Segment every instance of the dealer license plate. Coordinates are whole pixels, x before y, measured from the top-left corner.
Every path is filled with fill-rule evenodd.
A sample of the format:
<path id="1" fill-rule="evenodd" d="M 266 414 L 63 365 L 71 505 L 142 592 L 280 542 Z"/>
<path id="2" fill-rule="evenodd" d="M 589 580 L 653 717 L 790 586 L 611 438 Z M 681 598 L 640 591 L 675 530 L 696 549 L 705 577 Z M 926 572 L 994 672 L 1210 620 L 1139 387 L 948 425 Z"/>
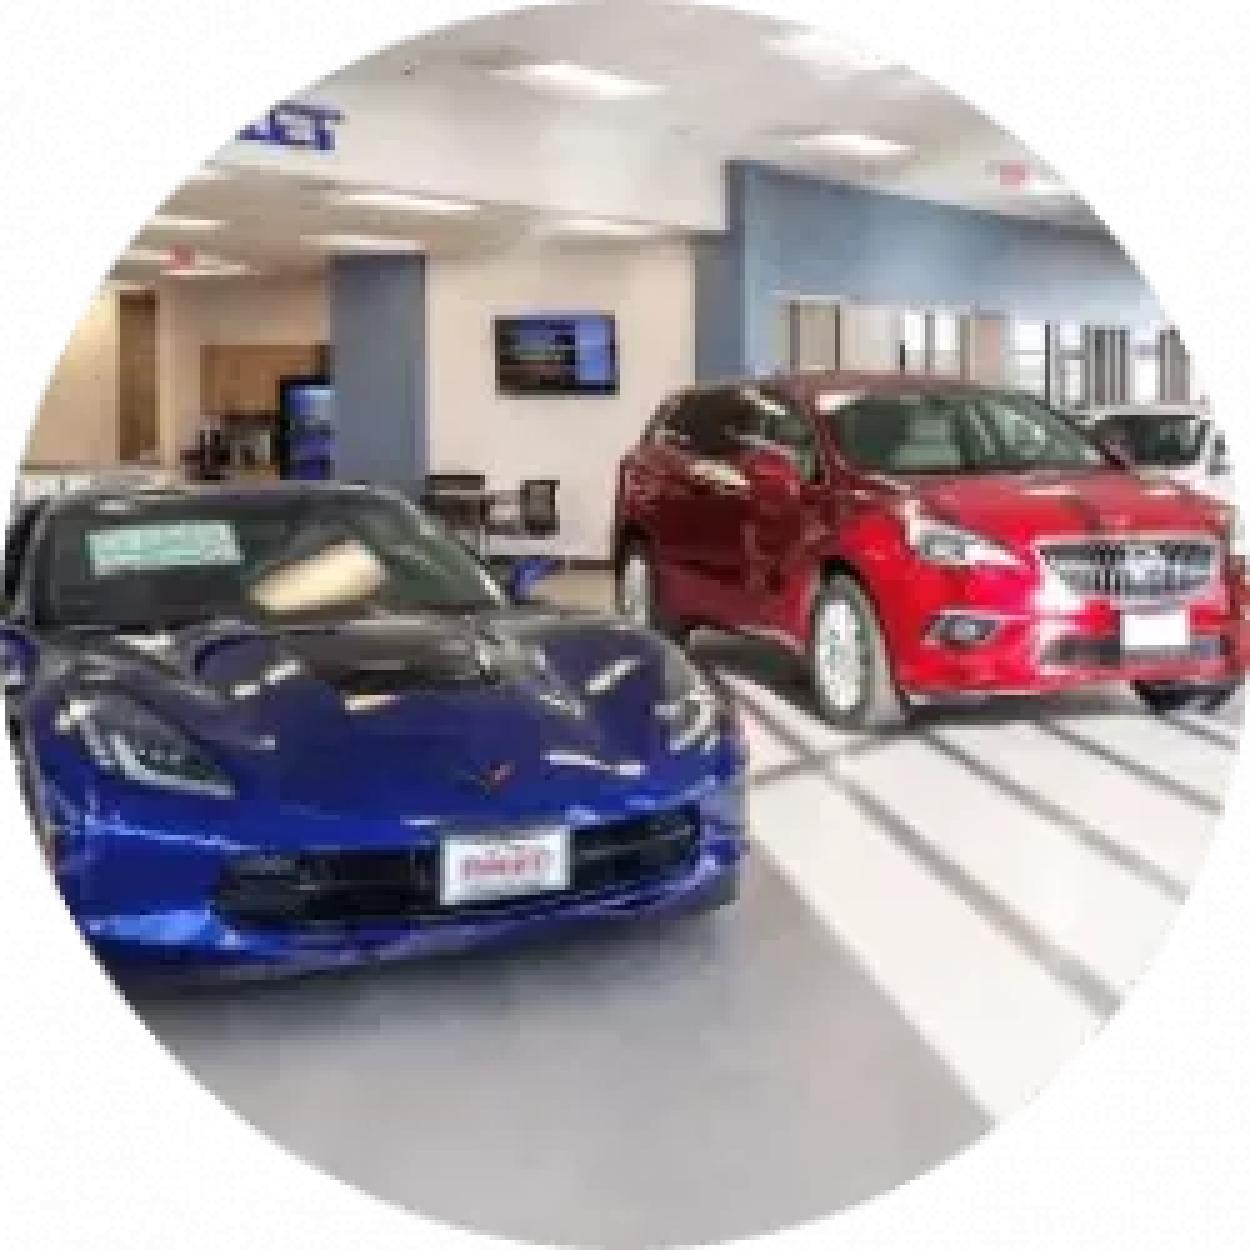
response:
<path id="1" fill-rule="evenodd" d="M 1121 647 L 1126 654 L 1187 649 L 1190 643 L 1190 627 L 1188 613 L 1183 610 L 1151 613 L 1124 613 L 1121 618 Z"/>
<path id="2" fill-rule="evenodd" d="M 568 829 L 555 827 L 495 836 L 452 837 L 442 842 L 440 900 L 446 907 L 566 890 L 570 882 L 570 838 Z"/>

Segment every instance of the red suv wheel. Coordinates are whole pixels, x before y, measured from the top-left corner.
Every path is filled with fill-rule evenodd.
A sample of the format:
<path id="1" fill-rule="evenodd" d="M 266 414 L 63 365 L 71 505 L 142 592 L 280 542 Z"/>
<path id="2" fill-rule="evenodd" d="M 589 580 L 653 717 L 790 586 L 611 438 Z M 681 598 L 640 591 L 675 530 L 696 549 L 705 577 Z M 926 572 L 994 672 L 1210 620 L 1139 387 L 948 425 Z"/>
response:
<path id="1" fill-rule="evenodd" d="M 900 724 L 905 719 L 906 705 L 893 679 L 889 657 L 875 610 L 860 586 L 851 578 L 841 575 L 831 578 L 818 594 L 813 610 L 808 650 L 808 664 L 812 685 L 820 711 L 836 727 L 854 730 L 879 730 Z"/>
<path id="2" fill-rule="evenodd" d="M 616 573 L 616 606 L 618 614 L 640 627 L 655 630 L 679 642 L 684 642 L 689 633 L 680 623 L 669 620 L 660 602 L 657 575 L 649 546 L 640 540 L 626 545 L 618 562 Z"/>

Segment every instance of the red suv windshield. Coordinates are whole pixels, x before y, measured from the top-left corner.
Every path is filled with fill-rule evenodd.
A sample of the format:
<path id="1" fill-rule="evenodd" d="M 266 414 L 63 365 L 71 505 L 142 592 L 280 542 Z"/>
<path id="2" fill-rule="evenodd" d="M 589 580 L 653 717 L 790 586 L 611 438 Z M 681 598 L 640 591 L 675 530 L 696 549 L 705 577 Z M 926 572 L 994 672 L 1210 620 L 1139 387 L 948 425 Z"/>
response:
<path id="1" fill-rule="evenodd" d="M 893 474 L 945 474 L 1030 471 L 1044 469 L 1094 469 L 1110 465 L 1106 457 L 1082 432 L 1039 402 L 1022 395 L 973 391 L 887 395 L 823 394 L 817 400 L 818 409 L 830 426 L 842 456 L 855 468 Z"/>

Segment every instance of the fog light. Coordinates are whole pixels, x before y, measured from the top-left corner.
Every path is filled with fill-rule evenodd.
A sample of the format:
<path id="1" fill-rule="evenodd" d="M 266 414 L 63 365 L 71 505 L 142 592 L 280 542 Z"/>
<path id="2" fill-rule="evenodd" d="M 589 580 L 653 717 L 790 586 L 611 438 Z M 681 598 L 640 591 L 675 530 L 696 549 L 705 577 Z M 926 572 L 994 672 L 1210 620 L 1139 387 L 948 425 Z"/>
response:
<path id="1" fill-rule="evenodd" d="M 986 642 L 997 630 L 999 623 L 996 618 L 962 613 L 944 613 L 935 619 L 926 635 L 930 641 L 953 646 L 974 646 Z"/>

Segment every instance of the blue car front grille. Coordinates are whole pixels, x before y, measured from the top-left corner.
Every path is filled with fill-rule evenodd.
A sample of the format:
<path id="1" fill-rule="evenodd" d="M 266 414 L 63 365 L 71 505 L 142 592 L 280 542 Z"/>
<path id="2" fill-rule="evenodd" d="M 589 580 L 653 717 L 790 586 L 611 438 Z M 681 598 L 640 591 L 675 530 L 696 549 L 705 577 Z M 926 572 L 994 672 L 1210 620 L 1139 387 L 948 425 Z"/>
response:
<path id="1" fill-rule="evenodd" d="M 226 921 L 241 927 L 313 927 L 405 921 L 429 923 L 625 890 L 669 877 L 690 867 L 698 855 L 699 821 L 697 810 L 684 809 L 574 830 L 571 846 L 571 883 L 568 890 L 524 899 L 444 907 L 439 900 L 439 848 L 319 851 L 288 857 L 250 856 L 235 861 L 225 870 L 216 895 L 216 910 Z"/>

